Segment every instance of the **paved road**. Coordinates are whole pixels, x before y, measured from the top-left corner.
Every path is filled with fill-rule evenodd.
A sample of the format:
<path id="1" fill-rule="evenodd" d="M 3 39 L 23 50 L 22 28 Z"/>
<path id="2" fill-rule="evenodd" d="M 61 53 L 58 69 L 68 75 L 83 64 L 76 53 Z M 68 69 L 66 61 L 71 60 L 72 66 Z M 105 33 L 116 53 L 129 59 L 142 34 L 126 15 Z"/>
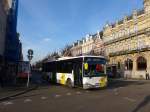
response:
<path id="1" fill-rule="evenodd" d="M 150 112 L 150 82 L 140 81 L 115 81 L 111 83 L 107 89 L 99 90 L 84 90 L 77 88 L 72 89 L 61 86 L 48 86 L 40 87 L 39 89 L 17 97 L 11 100 L 3 102 L 0 102 L 0 112 Z"/>

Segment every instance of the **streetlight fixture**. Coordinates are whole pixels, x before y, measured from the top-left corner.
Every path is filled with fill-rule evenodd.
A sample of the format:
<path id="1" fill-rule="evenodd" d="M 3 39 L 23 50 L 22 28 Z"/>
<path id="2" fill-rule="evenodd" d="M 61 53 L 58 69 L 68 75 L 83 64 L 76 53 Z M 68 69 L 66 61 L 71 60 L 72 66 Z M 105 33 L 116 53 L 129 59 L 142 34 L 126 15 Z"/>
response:
<path id="1" fill-rule="evenodd" d="M 27 87 L 29 87 L 30 77 L 31 66 L 30 66 L 32 58 L 33 58 L 33 51 L 34 50 L 30 49 L 29 48 L 27 57 L 29 61 L 29 67 L 28 76 L 27 83 Z"/>

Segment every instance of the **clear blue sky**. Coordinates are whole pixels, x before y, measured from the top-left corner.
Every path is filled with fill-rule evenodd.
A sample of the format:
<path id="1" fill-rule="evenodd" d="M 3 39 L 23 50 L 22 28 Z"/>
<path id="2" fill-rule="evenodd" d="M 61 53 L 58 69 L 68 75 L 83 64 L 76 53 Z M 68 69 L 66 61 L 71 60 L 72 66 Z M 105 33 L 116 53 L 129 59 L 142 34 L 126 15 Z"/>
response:
<path id="1" fill-rule="evenodd" d="M 26 61 L 27 49 L 29 49 L 30 48 L 34 50 L 34 61 L 41 59 L 49 53 L 55 50 L 61 49 L 64 45 L 68 43 L 72 43 L 77 40 L 81 39 L 83 37 L 87 34 L 92 34 L 97 32 L 98 31 L 102 30 L 103 27 L 107 21 L 112 22 L 113 22 L 120 19 L 126 15 L 127 15 L 131 14 L 134 9 L 139 9 L 143 8 L 143 0 L 20 0 L 19 4 L 18 25 L 18 33 L 19 31 L 21 36 L 20 38 L 23 44 L 23 53 Z"/>

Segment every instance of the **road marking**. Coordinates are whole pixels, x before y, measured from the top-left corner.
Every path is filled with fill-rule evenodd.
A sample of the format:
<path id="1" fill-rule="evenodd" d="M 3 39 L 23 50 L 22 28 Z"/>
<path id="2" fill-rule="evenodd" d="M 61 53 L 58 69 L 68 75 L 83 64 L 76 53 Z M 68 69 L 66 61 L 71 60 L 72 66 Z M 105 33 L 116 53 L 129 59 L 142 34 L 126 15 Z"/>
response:
<path id="1" fill-rule="evenodd" d="M 123 98 L 131 102 L 136 102 L 136 100 L 128 97 L 125 97 Z"/>
<path id="2" fill-rule="evenodd" d="M 15 103 L 9 101 L 7 102 L 3 102 L 4 107 L 5 106 L 14 104 Z"/>
<path id="3" fill-rule="evenodd" d="M 120 93 L 116 92 L 115 91 L 115 95 L 118 95 Z"/>
<path id="4" fill-rule="evenodd" d="M 123 87 L 119 87 L 119 89 L 125 88 Z"/>
<path id="5" fill-rule="evenodd" d="M 114 92 L 118 91 L 118 89 L 113 89 Z"/>
<path id="6" fill-rule="evenodd" d="M 58 98 L 62 96 L 58 94 L 57 94 L 56 93 L 55 98 Z"/>
<path id="7" fill-rule="evenodd" d="M 25 98 L 24 103 L 31 102 L 33 101 L 30 99 L 26 99 Z"/>
<path id="8" fill-rule="evenodd" d="M 41 99 L 43 100 L 47 99 L 47 97 L 42 96 Z"/>
<path id="9" fill-rule="evenodd" d="M 87 93 L 91 92 L 87 90 L 86 93 Z"/>
<path id="10" fill-rule="evenodd" d="M 65 94 L 68 96 L 69 96 L 72 94 L 70 93 Z"/>
<path id="11" fill-rule="evenodd" d="M 81 94 L 81 92 L 79 91 L 77 91 L 76 94 Z"/>

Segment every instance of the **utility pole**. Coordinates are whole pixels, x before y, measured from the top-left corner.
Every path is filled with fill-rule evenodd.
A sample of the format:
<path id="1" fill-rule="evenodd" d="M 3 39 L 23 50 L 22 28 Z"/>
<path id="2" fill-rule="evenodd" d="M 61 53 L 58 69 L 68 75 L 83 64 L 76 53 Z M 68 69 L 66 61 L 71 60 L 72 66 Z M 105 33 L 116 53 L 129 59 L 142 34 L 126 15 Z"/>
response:
<path id="1" fill-rule="evenodd" d="M 30 49 L 29 48 L 27 57 L 29 61 L 29 67 L 28 76 L 27 83 L 27 87 L 29 87 L 30 77 L 31 68 L 30 64 L 31 66 L 31 61 L 33 57 L 33 51 L 34 50 Z"/>

